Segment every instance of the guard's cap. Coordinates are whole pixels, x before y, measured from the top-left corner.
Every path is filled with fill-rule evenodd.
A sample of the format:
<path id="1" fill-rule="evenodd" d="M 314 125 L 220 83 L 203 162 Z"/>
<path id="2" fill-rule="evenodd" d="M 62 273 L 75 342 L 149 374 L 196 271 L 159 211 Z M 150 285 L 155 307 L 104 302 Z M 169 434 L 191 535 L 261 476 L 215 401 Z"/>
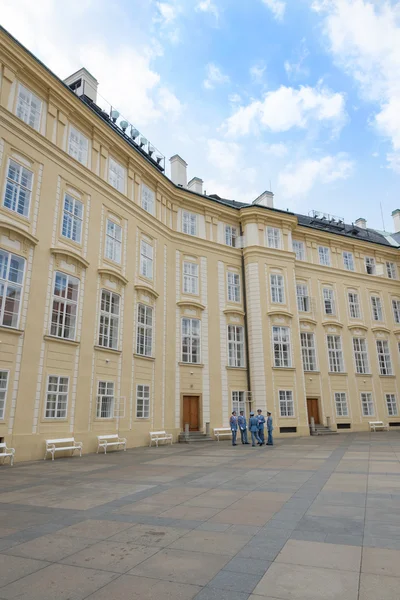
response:
<path id="1" fill-rule="evenodd" d="M 250 416 L 254 416 L 254 412 L 250 412 Z"/>

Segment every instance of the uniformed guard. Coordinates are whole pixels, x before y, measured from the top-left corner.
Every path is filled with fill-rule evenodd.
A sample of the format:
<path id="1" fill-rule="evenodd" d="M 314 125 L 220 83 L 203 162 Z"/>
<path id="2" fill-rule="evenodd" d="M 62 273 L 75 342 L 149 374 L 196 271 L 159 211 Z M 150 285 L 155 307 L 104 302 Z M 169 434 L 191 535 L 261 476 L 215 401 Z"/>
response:
<path id="1" fill-rule="evenodd" d="M 265 443 L 264 431 L 265 419 L 261 409 L 257 409 L 258 429 L 258 433 L 260 440 L 260 445 L 264 445 Z"/>
<path id="2" fill-rule="evenodd" d="M 251 432 L 252 440 L 252 446 L 255 447 L 256 443 L 255 443 L 257 439 L 257 443 L 261 446 L 261 441 L 258 434 L 258 417 L 254 417 L 254 412 L 250 412 L 249 425 L 249 431 Z"/>
<path id="3" fill-rule="evenodd" d="M 249 444 L 248 440 L 247 431 L 247 423 L 246 418 L 244 414 L 244 411 L 240 411 L 240 414 L 238 418 L 238 423 L 240 431 L 242 444 Z"/>
<path id="4" fill-rule="evenodd" d="M 273 445 L 273 437 L 272 433 L 273 429 L 273 421 L 272 417 L 271 412 L 267 412 L 267 428 L 268 434 L 267 445 Z"/>
<path id="5" fill-rule="evenodd" d="M 238 425 L 238 418 L 236 414 L 236 411 L 233 411 L 230 418 L 230 426 L 232 434 L 232 445 L 234 446 L 238 445 L 236 444 L 236 440 Z"/>

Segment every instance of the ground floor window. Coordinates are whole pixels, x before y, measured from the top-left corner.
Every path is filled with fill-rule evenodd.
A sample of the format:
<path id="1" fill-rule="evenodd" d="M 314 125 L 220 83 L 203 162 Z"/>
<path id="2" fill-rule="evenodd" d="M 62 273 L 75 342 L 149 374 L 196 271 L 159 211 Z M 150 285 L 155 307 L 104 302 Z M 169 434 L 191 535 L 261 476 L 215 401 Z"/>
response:
<path id="1" fill-rule="evenodd" d="M 339 417 L 347 417 L 348 415 L 348 410 L 346 393 L 344 392 L 335 392 L 335 397 L 336 415 Z"/>
<path id="2" fill-rule="evenodd" d="M 245 396 L 245 392 L 243 391 L 232 391 L 232 411 L 236 411 L 237 415 L 239 415 L 241 410 L 242 411 L 243 411 L 246 416 Z"/>
<path id="3" fill-rule="evenodd" d="M 280 416 L 285 417 L 294 417 L 294 411 L 293 392 L 290 390 L 279 390 L 279 396 Z"/>
<path id="4" fill-rule="evenodd" d="M 46 401 L 45 418 L 58 419 L 65 419 L 67 415 L 68 390 L 69 386 L 69 377 L 51 375 L 48 379 Z"/>
<path id="5" fill-rule="evenodd" d="M 398 415 L 398 411 L 396 398 L 395 394 L 386 394 L 386 400 L 388 416 L 396 416 Z"/>
<path id="6" fill-rule="evenodd" d="M 361 393 L 362 415 L 365 416 L 373 416 L 374 414 L 374 405 L 372 395 L 372 393 L 368 392 L 366 393 Z"/>
<path id="7" fill-rule="evenodd" d="M 0 371 L 0 420 L 4 420 L 5 411 L 5 407 L 7 394 L 8 382 L 8 371 Z"/>
<path id="8" fill-rule="evenodd" d="M 150 387 L 151 386 L 147 385 L 137 384 L 136 405 L 136 418 L 149 418 L 150 414 Z"/>
<path id="9" fill-rule="evenodd" d="M 96 418 L 113 418 L 114 414 L 114 382 L 108 381 L 98 381 L 98 388 L 97 403 Z"/>

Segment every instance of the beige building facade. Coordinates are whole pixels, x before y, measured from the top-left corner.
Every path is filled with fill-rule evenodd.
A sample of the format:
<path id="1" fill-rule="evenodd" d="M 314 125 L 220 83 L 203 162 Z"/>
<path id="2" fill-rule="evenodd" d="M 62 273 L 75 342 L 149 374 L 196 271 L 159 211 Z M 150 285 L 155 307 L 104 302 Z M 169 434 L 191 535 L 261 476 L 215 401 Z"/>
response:
<path id="1" fill-rule="evenodd" d="M 394 211 L 394 234 L 369 230 L 361 219 L 354 227 L 315 213 L 309 218 L 273 208 L 273 195 L 266 191 L 251 205 L 203 195 L 201 179 L 186 180 L 186 163 L 177 155 L 171 158 L 171 180 L 164 175 L 164 158 L 115 110 L 106 114 L 99 109 L 96 80 L 84 69 L 62 82 L 4 31 L 0 32 L 0 439 L 16 449 L 16 461 L 42 458 L 46 439 L 73 436 L 84 443 L 84 452 L 96 451 L 98 434 L 120 432 L 130 447 L 148 444 L 150 431 L 167 430 L 177 440 L 186 422 L 194 432 L 228 425 L 231 410 L 269 409 L 273 414 L 276 436 L 309 435 L 309 418 L 343 432 L 367 430 L 370 420 L 381 420 L 400 427 L 400 211 Z"/>

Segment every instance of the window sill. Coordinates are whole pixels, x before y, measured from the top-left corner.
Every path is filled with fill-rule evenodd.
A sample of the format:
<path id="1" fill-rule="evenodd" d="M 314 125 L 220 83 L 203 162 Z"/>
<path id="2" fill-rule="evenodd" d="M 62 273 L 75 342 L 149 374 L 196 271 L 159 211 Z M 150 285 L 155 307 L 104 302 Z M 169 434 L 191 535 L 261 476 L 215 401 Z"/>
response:
<path id="1" fill-rule="evenodd" d="M 365 374 L 359 373 L 355 373 L 355 376 L 358 377 L 371 377 L 374 375 L 371 373 L 363 373 Z"/>
<path id="2" fill-rule="evenodd" d="M 204 368 L 204 364 L 202 363 L 195 363 L 179 362 L 178 364 L 181 366 L 193 367 L 198 368 Z"/>
<path id="3" fill-rule="evenodd" d="M 342 376 L 346 376 L 349 374 L 346 372 L 330 372 L 329 370 L 328 374 L 331 375 L 337 376 L 335 375 Z"/>
<path id="4" fill-rule="evenodd" d="M 115 423 L 115 422 L 117 419 L 117 417 L 95 417 L 93 421 L 97 423 L 102 422 L 110 422 Z"/>
<path id="5" fill-rule="evenodd" d="M 14 218 L 21 222 L 22 225 L 30 225 L 31 221 L 30 215 L 26 216 L 21 214 L 9 208 L 8 208 L 2 203 L 1 207 L 1 211 L 9 217 Z"/>
<path id="6" fill-rule="evenodd" d="M 135 417 L 134 420 L 136 422 L 148 422 L 150 421 L 150 417 Z"/>
<path id="7" fill-rule="evenodd" d="M 318 370 L 304 370 L 304 373 L 309 375 L 312 374 L 320 374 L 320 371 Z"/>
<path id="8" fill-rule="evenodd" d="M 241 371 L 247 371 L 247 368 L 245 367 L 238 367 L 230 366 L 226 366 L 227 371 L 228 370 Z"/>
<path id="9" fill-rule="evenodd" d="M 387 375 L 385 375 L 379 374 L 379 377 L 382 378 L 394 378 L 397 376 L 393 374 Z"/>
<path id="10" fill-rule="evenodd" d="M 273 366 L 272 368 L 273 370 L 282 371 L 294 371 L 297 369 L 294 367 L 281 367 Z"/>
<path id="11" fill-rule="evenodd" d="M 110 352 L 116 354 L 120 354 L 123 352 L 120 350 L 114 349 L 101 346 L 97 345 L 95 345 L 93 349 L 98 350 L 102 352 Z"/>
<path id="12" fill-rule="evenodd" d="M 24 334 L 24 330 L 22 330 L 15 328 L 4 326 L 0 326 L 0 332 L 5 332 L 10 333 L 14 335 L 20 335 Z"/>
<path id="13" fill-rule="evenodd" d="M 45 417 L 41 418 L 41 423 L 50 423 L 48 422 L 55 423 L 53 422 L 60 423 L 67 423 L 69 422 L 68 418 L 62 418 L 50 417 L 48 418 Z"/>
<path id="14" fill-rule="evenodd" d="M 82 242 L 78 242 L 71 239 L 60 234 L 60 241 L 69 245 L 76 251 L 78 252 L 82 251 L 83 247 Z"/>
<path id="15" fill-rule="evenodd" d="M 142 359 L 149 361 L 155 361 L 155 357 L 153 356 L 147 356 L 136 353 L 133 353 L 133 356 L 137 358 Z"/>
<path id="16" fill-rule="evenodd" d="M 80 342 L 75 340 L 65 339 L 67 338 L 61 338 L 57 336 L 48 335 L 44 335 L 44 340 L 48 341 L 57 342 L 73 346 L 79 346 Z"/>

